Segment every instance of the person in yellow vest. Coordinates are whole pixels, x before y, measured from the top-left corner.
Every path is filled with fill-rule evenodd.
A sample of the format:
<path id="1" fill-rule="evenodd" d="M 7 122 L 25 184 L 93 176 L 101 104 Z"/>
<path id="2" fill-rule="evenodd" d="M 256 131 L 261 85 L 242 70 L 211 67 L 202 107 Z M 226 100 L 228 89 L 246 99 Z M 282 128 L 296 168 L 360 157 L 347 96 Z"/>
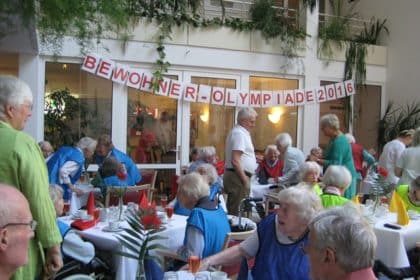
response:
<path id="1" fill-rule="evenodd" d="M 411 182 L 410 185 L 401 185 L 397 187 L 396 192 L 399 194 L 405 205 L 407 210 L 413 210 L 419 212 L 420 212 L 420 176 L 419 176 Z"/>
<path id="2" fill-rule="evenodd" d="M 299 185 L 303 184 L 301 185 L 311 186 L 311 188 L 316 194 L 321 195 L 323 193 L 318 181 L 320 175 L 321 169 L 319 165 L 314 161 L 307 161 L 303 163 L 302 163 L 299 168 L 300 169 L 299 174 L 298 176 L 300 181 Z"/>
<path id="3" fill-rule="evenodd" d="M 322 201 L 324 208 L 328 208 L 334 206 L 339 206 L 349 201 L 347 198 L 343 197 L 344 192 L 349 186 L 352 181 L 352 176 L 348 169 L 344 166 L 334 165 L 330 165 L 326 171 L 322 179 L 323 185 L 324 183 L 323 194 L 320 196 Z"/>

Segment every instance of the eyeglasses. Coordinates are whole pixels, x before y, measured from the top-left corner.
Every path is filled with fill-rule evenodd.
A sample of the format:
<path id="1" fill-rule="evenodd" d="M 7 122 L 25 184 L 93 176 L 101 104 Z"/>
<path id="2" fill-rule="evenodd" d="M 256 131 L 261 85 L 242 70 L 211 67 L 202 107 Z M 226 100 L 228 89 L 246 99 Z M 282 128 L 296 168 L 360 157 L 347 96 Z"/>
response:
<path id="1" fill-rule="evenodd" d="M 22 225 L 29 226 L 32 231 L 35 231 L 37 225 L 37 221 L 33 220 L 32 220 L 28 223 L 9 223 L 1 227 L 1 228 L 5 228 L 9 226 L 17 226 Z"/>

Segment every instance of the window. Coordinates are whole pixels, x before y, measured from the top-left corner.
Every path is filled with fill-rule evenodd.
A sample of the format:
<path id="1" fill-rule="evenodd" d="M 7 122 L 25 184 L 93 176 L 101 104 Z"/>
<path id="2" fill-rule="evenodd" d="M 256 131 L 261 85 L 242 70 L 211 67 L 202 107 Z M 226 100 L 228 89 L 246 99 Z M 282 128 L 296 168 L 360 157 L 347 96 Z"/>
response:
<path id="1" fill-rule="evenodd" d="M 12 75 L 17 77 L 18 75 L 18 54 L 4 53 L 0 53 L 0 74 L 5 75 Z"/>

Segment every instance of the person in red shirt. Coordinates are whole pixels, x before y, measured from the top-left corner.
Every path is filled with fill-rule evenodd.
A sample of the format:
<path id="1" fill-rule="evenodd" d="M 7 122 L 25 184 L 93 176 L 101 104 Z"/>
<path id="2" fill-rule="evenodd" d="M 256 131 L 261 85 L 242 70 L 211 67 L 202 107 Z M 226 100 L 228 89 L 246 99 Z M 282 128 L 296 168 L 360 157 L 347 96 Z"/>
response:
<path id="1" fill-rule="evenodd" d="M 277 178 L 282 176 L 283 162 L 279 157 L 280 154 L 276 146 L 277 145 L 268 145 L 265 150 L 264 158 L 259 164 L 257 171 L 258 182 L 261 184 L 268 184 L 268 179 L 273 178 Z"/>

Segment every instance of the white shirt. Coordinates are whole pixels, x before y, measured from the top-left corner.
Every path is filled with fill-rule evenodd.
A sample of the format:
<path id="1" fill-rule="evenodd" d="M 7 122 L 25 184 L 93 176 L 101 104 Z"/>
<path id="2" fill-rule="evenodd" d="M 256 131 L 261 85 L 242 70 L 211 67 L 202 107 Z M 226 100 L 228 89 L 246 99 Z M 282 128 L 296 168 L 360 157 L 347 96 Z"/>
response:
<path id="1" fill-rule="evenodd" d="M 402 169 L 402 175 L 398 184 L 409 184 L 416 178 L 420 175 L 420 145 L 415 147 L 411 147 L 404 150 L 399 158 L 397 159 L 396 166 Z"/>
<path id="2" fill-rule="evenodd" d="M 80 167 L 78 163 L 74 161 L 66 161 L 63 166 L 59 169 L 59 183 L 62 184 L 70 184 L 71 182 L 70 176 L 71 177 L 72 177 L 76 174 Z M 81 151 L 83 155 L 83 151 L 80 148 L 76 148 L 80 151 Z"/>
<path id="3" fill-rule="evenodd" d="M 231 131 L 226 140 L 225 153 L 225 168 L 233 168 L 232 161 L 232 151 L 234 150 L 242 152 L 241 159 L 241 163 L 244 171 L 254 174 L 258 166 L 256 160 L 253 143 L 249 131 L 240 125 L 236 125 Z"/>
<path id="4" fill-rule="evenodd" d="M 386 168 L 388 172 L 388 176 L 387 181 L 397 184 L 399 180 L 399 179 L 395 174 L 395 168 L 397 160 L 405 149 L 405 147 L 404 143 L 397 139 L 394 139 L 386 144 L 384 147 L 383 151 L 379 158 L 378 162 L 379 166 Z"/>

